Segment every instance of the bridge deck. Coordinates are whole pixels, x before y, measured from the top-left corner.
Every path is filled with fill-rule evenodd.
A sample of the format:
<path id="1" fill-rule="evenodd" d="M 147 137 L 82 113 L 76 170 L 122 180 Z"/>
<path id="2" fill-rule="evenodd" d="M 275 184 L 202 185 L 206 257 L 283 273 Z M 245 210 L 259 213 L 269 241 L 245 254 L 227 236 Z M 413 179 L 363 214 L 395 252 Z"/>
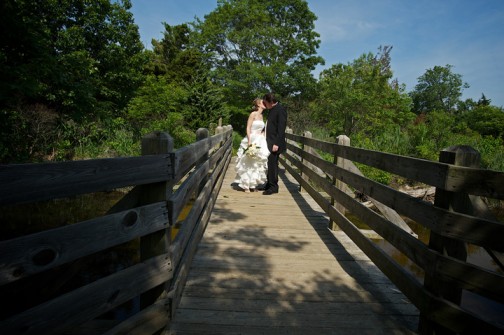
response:
<path id="1" fill-rule="evenodd" d="M 307 194 L 298 192 L 298 185 L 290 175 L 281 172 L 280 194 L 265 196 L 259 192 L 245 193 L 233 187 L 234 166 L 231 162 L 211 218 L 194 260 L 181 302 L 167 334 L 391 334 L 415 334 L 418 322 L 418 311 L 350 240 L 343 233 L 327 229 L 327 217 Z"/>

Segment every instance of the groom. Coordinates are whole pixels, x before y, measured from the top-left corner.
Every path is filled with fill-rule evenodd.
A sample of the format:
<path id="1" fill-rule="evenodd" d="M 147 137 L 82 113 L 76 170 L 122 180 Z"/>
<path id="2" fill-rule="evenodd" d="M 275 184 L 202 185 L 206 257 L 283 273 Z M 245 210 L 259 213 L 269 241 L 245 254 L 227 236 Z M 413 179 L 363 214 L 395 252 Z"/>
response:
<path id="1" fill-rule="evenodd" d="M 267 147 L 270 152 L 267 165 L 268 169 L 267 174 L 267 183 L 257 188 L 260 190 L 264 190 L 263 195 L 270 195 L 278 192 L 278 167 L 279 155 L 286 150 L 285 133 L 287 118 L 287 113 L 286 108 L 279 103 L 273 93 L 266 93 L 263 98 L 263 102 L 265 106 L 269 111 L 265 130 L 266 134 Z"/>

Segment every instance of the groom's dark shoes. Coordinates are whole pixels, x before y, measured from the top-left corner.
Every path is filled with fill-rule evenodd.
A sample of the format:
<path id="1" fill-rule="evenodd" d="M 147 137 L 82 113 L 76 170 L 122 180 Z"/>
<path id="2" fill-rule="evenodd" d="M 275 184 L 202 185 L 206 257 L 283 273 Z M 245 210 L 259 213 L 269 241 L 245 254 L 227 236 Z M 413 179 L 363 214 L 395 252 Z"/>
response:
<path id="1" fill-rule="evenodd" d="M 263 183 L 265 184 L 259 185 L 255 188 L 260 191 L 264 191 L 268 189 L 269 188 L 269 184 L 267 183 Z"/>
<path id="2" fill-rule="evenodd" d="M 266 189 L 263 193 L 263 195 L 271 195 L 279 192 L 277 191 L 279 190 L 276 190 L 272 188 L 270 188 Z"/>

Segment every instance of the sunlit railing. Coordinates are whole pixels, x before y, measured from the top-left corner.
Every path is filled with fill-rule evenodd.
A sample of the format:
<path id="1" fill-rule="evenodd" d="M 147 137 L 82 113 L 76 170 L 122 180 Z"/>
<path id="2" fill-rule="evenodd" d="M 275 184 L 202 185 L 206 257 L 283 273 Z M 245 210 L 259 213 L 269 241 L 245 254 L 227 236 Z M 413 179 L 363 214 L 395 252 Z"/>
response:
<path id="1" fill-rule="evenodd" d="M 345 232 L 418 308 L 421 313 L 419 328 L 421 334 L 462 333 L 473 330 L 486 334 L 502 334 L 504 327 L 502 313 L 495 318 L 482 309 L 470 307 L 466 302 L 466 296 L 471 295 L 492 306 L 504 310 L 504 242 L 504 224 L 496 219 L 488 209 L 483 199 L 504 199 L 504 173 L 479 168 L 479 153 L 466 146 L 452 147 L 442 151 L 438 162 L 424 160 L 350 147 L 349 138 L 345 136 L 338 137 L 339 143 L 333 143 L 312 139 L 309 133 L 302 136 L 287 133 L 288 150 L 281 162 L 300 184 L 316 201 L 331 219 L 330 227 L 335 228 L 332 222 Z M 367 165 L 407 179 L 436 187 L 435 204 L 414 197 L 364 177 L 353 162 Z M 361 220 L 424 271 L 423 281 L 407 271 L 382 249 L 374 243 L 351 221 L 345 215 L 346 210 Z M 494 261 L 495 268 L 489 269 L 467 262 L 467 245 L 482 247 Z M 402 221 L 400 217 L 407 217 L 430 230 L 430 238 L 428 243 L 421 242 Z M 355 191 L 368 196 L 376 205 L 377 211 L 370 209 L 353 196 Z M 332 162 L 322 159 L 322 155 L 333 157 Z"/>

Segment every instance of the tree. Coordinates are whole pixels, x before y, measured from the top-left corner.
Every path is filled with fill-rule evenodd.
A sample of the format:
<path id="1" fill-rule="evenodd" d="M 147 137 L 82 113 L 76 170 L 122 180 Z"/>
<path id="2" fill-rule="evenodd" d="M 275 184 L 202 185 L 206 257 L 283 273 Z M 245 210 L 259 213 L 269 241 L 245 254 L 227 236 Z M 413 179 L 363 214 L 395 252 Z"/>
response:
<path id="1" fill-rule="evenodd" d="M 235 99 L 238 105 L 248 105 L 255 96 L 261 96 L 270 89 L 283 97 L 301 94 L 312 91 L 316 81 L 311 74 L 317 64 L 323 64 L 323 59 L 315 55 L 320 42 L 319 34 L 314 31 L 314 22 L 317 18 L 309 9 L 305 0 L 218 0 L 218 7 L 205 17 L 204 21 L 198 20 L 194 23 L 195 33 L 194 43 L 209 57 L 215 79 L 227 89 L 227 94 Z"/>
<path id="2" fill-rule="evenodd" d="M 2 134 L 12 135 L 19 130 L 23 131 L 21 138 L 30 139 L 37 131 L 31 121 L 34 112 L 39 113 L 38 119 L 46 118 L 48 125 L 38 137 L 48 139 L 36 143 L 49 143 L 43 146 L 28 145 L 30 152 L 16 152 L 20 145 L 0 143 L 8 161 L 15 156 L 32 156 L 54 150 L 55 142 L 66 141 L 69 147 L 88 133 L 87 126 L 116 117 L 126 105 L 143 79 L 142 70 L 145 59 L 137 25 L 133 25 L 133 16 L 129 11 L 131 4 L 129 0 L 114 1 L 106 0 L 89 1 L 79 0 L 50 0 L 44 1 L 22 0 L 6 0 L 1 3 L 0 14 L 1 29 L 4 33 L 0 35 L 0 110 L 4 112 L 1 118 Z M 60 129 L 64 123 L 79 125 L 79 132 L 66 132 L 71 128 Z"/>
<path id="3" fill-rule="evenodd" d="M 224 124 L 228 124 L 229 118 L 229 111 L 221 87 L 217 86 L 210 80 L 206 68 L 201 68 L 194 72 L 191 80 L 186 84 L 186 88 L 189 94 L 188 99 L 183 110 L 187 126 L 191 129 L 195 131 L 199 128 L 209 128 L 210 124 L 218 124 L 220 118 Z"/>
<path id="4" fill-rule="evenodd" d="M 129 0 L 111 3 L 107 0 L 89 2 L 80 0 L 50 0 L 46 1 L 6 0 L 3 5 L 2 22 L 11 26 L 5 27 L 0 51 L 2 64 L 2 82 L 0 95 L 3 103 L 13 106 L 29 102 L 45 103 L 62 112 L 71 113 L 78 111 L 82 114 L 90 113 L 99 106 L 105 104 L 105 109 L 113 105 L 117 109 L 124 107 L 141 81 L 142 57 L 142 47 L 137 26 L 133 24 L 132 14 L 128 10 L 132 7 Z"/>
<path id="5" fill-rule="evenodd" d="M 468 127 L 482 135 L 485 136 L 489 135 L 495 138 L 502 137 L 504 140 L 504 110 L 498 107 L 492 106 L 483 103 L 480 104 L 471 111 L 465 114 L 463 120 L 467 123 Z"/>
<path id="6" fill-rule="evenodd" d="M 154 48 L 146 70 L 156 77 L 158 89 L 163 86 L 172 94 L 171 101 L 164 101 L 168 105 L 172 105 L 175 100 L 180 102 L 176 112 L 180 114 L 180 119 L 187 131 L 195 131 L 202 127 L 208 128 L 211 123 L 216 123 L 223 117 L 223 122 L 227 122 L 229 118 L 227 109 L 222 91 L 222 87 L 211 80 L 209 65 L 205 63 L 203 54 L 189 43 L 192 32 L 187 24 L 174 26 L 164 23 L 165 29 L 163 39 L 159 41 L 155 40 L 152 41 Z M 142 94 L 135 98 L 135 104 L 139 101 L 152 106 L 158 105 L 147 100 L 154 98 L 150 95 L 145 95 L 146 99 L 142 97 L 146 91 L 142 88 Z M 135 108 L 136 113 L 143 113 L 147 121 L 153 114 L 146 111 L 152 108 Z M 151 75 L 146 83 L 147 91 L 152 90 L 153 78 Z M 168 119 L 168 112 L 174 113 L 158 106 L 158 111 L 165 111 L 160 114 Z"/>
<path id="7" fill-rule="evenodd" d="M 423 75 L 418 78 L 418 83 L 410 94 L 413 102 L 413 111 L 418 114 L 423 113 L 427 113 L 435 110 L 455 114 L 464 88 L 469 88 L 468 84 L 463 82 L 461 74 L 456 74 L 452 72 L 453 65 L 446 65 L 445 67 L 437 66 L 426 71 Z"/>
<path id="8" fill-rule="evenodd" d="M 491 99 L 488 99 L 482 92 L 482 95 L 480 99 L 478 100 L 477 105 L 480 106 L 490 106 L 491 102 Z"/>
<path id="9" fill-rule="evenodd" d="M 195 48 L 189 44 L 190 36 L 192 32 L 187 24 L 183 24 L 174 26 L 164 23 L 165 31 L 162 40 L 158 41 L 154 39 L 152 40 L 153 50 L 149 64 L 147 66 L 147 71 L 152 74 L 166 76 L 171 80 L 183 83 L 191 80 L 194 72 L 200 70 L 204 65 L 204 59 L 202 54 Z"/>
<path id="10" fill-rule="evenodd" d="M 370 53 L 363 55 L 351 63 L 334 65 L 330 68 L 321 72 L 320 79 L 320 93 L 319 100 L 323 102 L 316 107 L 322 122 L 328 125 L 333 135 L 344 134 L 349 136 L 362 131 L 368 137 L 382 130 L 392 123 L 403 125 L 414 116 L 409 112 L 410 98 L 404 93 L 405 85 L 399 85 L 397 81 L 392 79 L 393 74 L 390 65 L 390 56 L 391 46 L 380 47 L 377 56 Z"/>

